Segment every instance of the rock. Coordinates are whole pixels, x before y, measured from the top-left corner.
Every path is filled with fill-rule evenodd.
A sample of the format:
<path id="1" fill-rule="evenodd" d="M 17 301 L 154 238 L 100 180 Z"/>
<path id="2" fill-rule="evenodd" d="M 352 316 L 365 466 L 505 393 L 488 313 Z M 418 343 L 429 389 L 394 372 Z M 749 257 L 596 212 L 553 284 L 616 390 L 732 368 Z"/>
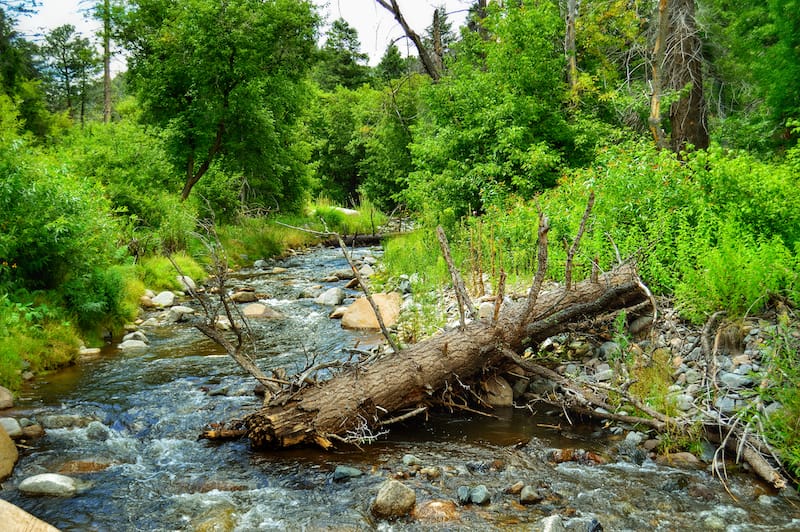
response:
<path id="1" fill-rule="evenodd" d="M 740 408 L 745 406 L 746 402 L 741 399 L 741 398 L 728 395 L 726 396 L 718 397 L 714 404 L 717 409 L 724 414 L 731 414 Z"/>
<path id="2" fill-rule="evenodd" d="M 93 440 L 100 441 L 104 441 L 108 439 L 110 435 L 110 430 L 102 423 L 98 421 L 91 421 L 86 428 L 86 435 L 88 439 Z"/>
<path id="3" fill-rule="evenodd" d="M 101 354 L 101 348 L 92 348 L 82 347 L 78 353 L 79 357 L 86 358 L 96 357 Z"/>
<path id="4" fill-rule="evenodd" d="M 521 481 L 519 481 L 514 484 L 510 486 L 504 490 L 504 493 L 509 494 L 516 495 L 520 494 L 522 490 L 526 485 Z"/>
<path id="5" fill-rule="evenodd" d="M 153 301 L 151 296 L 144 295 L 139 298 L 139 304 L 141 308 L 148 309 L 153 309 L 159 306 Z"/>
<path id="6" fill-rule="evenodd" d="M 43 495 L 67 497 L 75 495 L 77 491 L 77 482 L 72 478 L 63 475 L 51 473 L 45 473 L 26 478 L 19 484 L 18 489 L 22 492 L 31 495 Z"/>
<path id="7" fill-rule="evenodd" d="M 169 291 L 163 291 L 151 299 L 153 303 L 156 307 L 169 307 L 173 305 L 176 296 L 173 292 Z"/>
<path id="8" fill-rule="evenodd" d="M 556 514 L 547 517 L 541 520 L 539 529 L 542 532 L 566 532 L 561 516 Z"/>
<path id="9" fill-rule="evenodd" d="M 15 444 L 2 426 L 0 426 L 0 481 L 10 476 L 19 457 L 18 451 Z"/>
<path id="10" fill-rule="evenodd" d="M 520 493 L 520 500 L 519 498 L 521 504 L 534 504 L 539 502 L 543 500 L 544 496 L 537 489 L 529 485 L 525 485 L 522 489 Z"/>
<path id="11" fill-rule="evenodd" d="M 128 340 L 124 341 L 117 346 L 119 350 L 139 349 L 143 349 L 148 347 L 147 343 L 140 340 Z"/>
<path id="12" fill-rule="evenodd" d="M 602 344 L 598 347 L 597 352 L 598 357 L 606 359 L 616 354 L 620 351 L 620 346 L 615 342 L 607 341 Z"/>
<path id="13" fill-rule="evenodd" d="M 122 341 L 124 342 L 130 340 L 137 340 L 141 341 L 145 343 L 149 343 L 149 341 L 145 334 L 139 331 L 135 331 L 127 334 L 123 337 Z"/>
<path id="14" fill-rule="evenodd" d="M 696 467 L 700 465 L 699 459 L 691 453 L 687 452 L 679 452 L 675 453 L 670 453 L 656 457 L 656 463 L 660 465 L 666 465 L 676 467 Z"/>
<path id="15" fill-rule="evenodd" d="M 232 325 L 228 317 L 220 315 L 216 317 L 214 324 L 215 328 L 222 331 L 229 331 L 232 329 Z"/>
<path id="16" fill-rule="evenodd" d="M 337 281 L 348 280 L 355 278 L 353 271 L 349 268 L 341 270 L 338 270 L 330 274 L 327 278 L 332 278 Z"/>
<path id="17" fill-rule="evenodd" d="M 23 438 L 28 439 L 37 439 L 43 437 L 45 434 L 44 428 L 38 424 L 31 424 L 33 425 L 26 426 L 22 428 Z"/>
<path id="18" fill-rule="evenodd" d="M 404 485 L 400 482 L 396 480 L 386 480 L 380 487 L 375 500 L 371 507 L 371 511 L 376 517 L 384 519 L 390 519 L 404 516 L 410 513 L 416 503 L 416 495 L 414 490 Z"/>
<path id="19" fill-rule="evenodd" d="M 69 414 L 57 414 L 53 415 L 46 415 L 38 418 L 41 425 L 46 429 L 56 429 L 78 427 L 83 427 L 87 426 L 91 420 L 77 415 Z"/>
<path id="20" fill-rule="evenodd" d="M 378 329 L 380 328 L 375 315 L 366 297 L 361 297 L 348 307 L 342 318 L 342 327 L 350 329 Z M 387 328 L 396 325 L 399 314 L 401 301 L 401 294 L 394 292 L 388 294 L 382 293 L 374 294 L 372 297 L 381 314 L 384 324 Z"/>
<path id="21" fill-rule="evenodd" d="M 108 462 L 100 460 L 73 460 L 63 463 L 58 471 L 61 474 L 72 474 L 93 473 L 103 471 L 111 466 L 111 462 Z"/>
<path id="22" fill-rule="evenodd" d="M 471 489 L 467 486 L 459 486 L 457 489 L 457 497 L 459 504 L 464 505 L 470 503 L 470 495 Z"/>
<path id="23" fill-rule="evenodd" d="M 595 381 L 599 382 L 603 382 L 611 380 L 614 376 L 614 372 L 608 364 L 599 364 L 596 369 L 594 377 Z"/>
<path id="24" fill-rule="evenodd" d="M 160 325 L 158 321 L 155 317 L 151 317 L 141 323 L 140 326 L 143 327 L 150 327 L 150 328 L 159 326 Z"/>
<path id="25" fill-rule="evenodd" d="M 412 454 L 405 454 L 402 459 L 403 464 L 408 467 L 417 465 L 421 465 L 421 461 L 417 457 Z"/>
<path id="26" fill-rule="evenodd" d="M 481 320 L 491 320 L 494 315 L 494 302 L 486 301 L 479 304 L 478 310 L 478 318 Z"/>
<path id="27" fill-rule="evenodd" d="M 237 291 L 231 296 L 231 300 L 236 303 L 249 303 L 258 301 L 258 295 L 253 291 Z"/>
<path id="28" fill-rule="evenodd" d="M 278 266 L 274 267 L 273 268 L 271 271 L 272 274 L 278 274 L 287 273 L 289 270 L 287 268 L 283 267 L 276 267 Z"/>
<path id="29" fill-rule="evenodd" d="M 735 373 L 725 372 L 721 372 L 718 378 L 722 385 L 729 389 L 738 389 L 753 385 L 753 378 Z"/>
<path id="30" fill-rule="evenodd" d="M 513 389 L 507 381 L 502 376 L 493 376 L 481 383 L 485 393 L 485 400 L 489 405 L 497 407 L 508 407 L 513 405 Z"/>
<path id="31" fill-rule="evenodd" d="M 166 316 L 164 318 L 164 324 L 172 324 L 177 323 L 184 320 L 185 316 L 190 315 L 195 313 L 194 309 L 190 307 L 179 305 L 177 305 L 172 307 L 166 312 Z"/>
<path id="32" fill-rule="evenodd" d="M 0 409 L 6 409 L 10 408 L 14 406 L 13 395 L 11 391 L 4 387 L 0 386 Z"/>
<path id="33" fill-rule="evenodd" d="M 334 287 L 327 290 L 315 298 L 315 303 L 328 306 L 338 306 L 343 302 L 345 295 L 344 291 L 338 287 Z"/>
<path id="34" fill-rule="evenodd" d="M 481 505 L 485 505 L 490 503 L 491 499 L 490 493 L 485 485 L 479 485 L 471 489 L 470 488 L 469 499 L 473 504 Z"/>
<path id="35" fill-rule="evenodd" d="M 374 269 L 368 264 L 364 264 L 359 270 L 359 275 L 363 278 L 367 278 L 371 276 L 375 273 Z"/>
<path id="36" fill-rule="evenodd" d="M 176 276 L 176 281 L 180 284 L 181 288 L 184 292 L 190 292 L 196 289 L 196 283 L 190 277 L 183 275 Z"/>
<path id="37" fill-rule="evenodd" d="M 335 469 L 333 477 L 333 481 L 349 480 L 347 479 L 358 477 L 363 475 L 362 471 L 356 468 L 345 466 L 338 465 Z"/>
<path id="38" fill-rule="evenodd" d="M 10 503 L 0 499 L 0 523 L 3 523 L 3 529 L 8 531 L 31 532 L 58 532 L 58 529 L 39 519 Z"/>
<path id="39" fill-rule="evenodd" d="M 258 269 L 266 269 L 268 265 L 268 264 L 265 260 L 261 259 L 254 261 L 253 268 Z"/>
<path id="40" fill-rule="evenodd" d="M 18 439 L 23 435 L 22 428 L 19 422 L 14 418 L 8 417 L 0 418 L 0 426 L 10 438 L 14 439 Z"/>
<path id="41" fill-rule="evenodd" d="M 345 306 L 337 306 L 329 315 L 329 319 L 341 319 L 348 308 Z"/>
<path id="42" fill-rule="evenodd" d="M 242 310 L 242 314 L 247 318 L 254 318 L 277 319 L 283 318 L 282 314 L 267 306 L 261 303 L 252 303 L 245 306 Z"/>
<path id="43" fill-rule="evenodd" d="M 423 502 L 415 508 L 412 515 L 416 520 L 434 523 L 448 522 L 458 519 L 459 515 L 455 503 L 451 501 L 441 500 L 429 500 Z"/>

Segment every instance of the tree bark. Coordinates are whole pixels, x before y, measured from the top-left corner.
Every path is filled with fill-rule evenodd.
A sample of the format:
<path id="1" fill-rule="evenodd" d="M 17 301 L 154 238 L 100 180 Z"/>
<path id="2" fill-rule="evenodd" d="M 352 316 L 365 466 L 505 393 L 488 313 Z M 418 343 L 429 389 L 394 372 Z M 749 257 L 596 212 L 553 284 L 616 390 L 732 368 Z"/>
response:
<path id="1" fill-rule="evenodd" d="M 688 144 L 697 149 L 705 149 L 710 144 L 706 122 L 706 107 L 703 90 L 702 69 L 703 58 L 702 45 L 695 19 L 695 0 L 671 0 L 669 37 L 667 47 L 667 58 L 666 63 L 669 74 L 669 88 L 682 92 L 681 97 L 670 106 L 671 144 L 672 150 L 678 153 L 686 149 Z"/>
<path id="2" fill-rule="evenodd" d="M 110 0 L 104 0 L 103 7 L 103 31 L 102 35 L 103 43 L 103 68 L 104 72 L 103 81 L 103 120 L 106 124 L 110 123 L 112 110 L 111 97 L 111 81 L 110 62 L 111 54 L 110 47 L 111 21 Z"/>
<path id="3" fill-rule="evenodd" d="M 279 395 L 245 420 L 246 433 L 254 447 L 281 448 L 303 445 L 315 445 L 328 449 L 337 441 L 359 442 L 374 437 L 374 431 L 409 412 L 424 412 L 428 406 L 439 404 L 453 406 L 452 397 L 472 394 L 467 383 L 489 366 L 504 363 L 506 350 L 519 351 L 525 345 L 538 343 L 600 313 L 622 309 L 646 300 L 633 267 L 624 265 L 599 277 L 598 282 L 582 281 L 568 291 L 559 290 L 540 294 L 533 309 L 528 308 L 527 297 L 503 310 L 494 326 L 492 320 L 471 322 L 463 330 L 454 330 L 441 334 L 363 367 L 352 368 L 321 384 Z"/>
<path id="4" fill-rule="evenodd" d="M 665 133 L 661 125 L 661 101 L 663 89 L 663 76 L 665 56 L 665 49 L 669 26 L 669 19 L 668 0 L 659 0 L 657 16 L 657 32 L 653 50 L 652 83 L 650 103 L 650 114 L 647 121 L 657 147 L 661 149 L 668 147 Z"/>

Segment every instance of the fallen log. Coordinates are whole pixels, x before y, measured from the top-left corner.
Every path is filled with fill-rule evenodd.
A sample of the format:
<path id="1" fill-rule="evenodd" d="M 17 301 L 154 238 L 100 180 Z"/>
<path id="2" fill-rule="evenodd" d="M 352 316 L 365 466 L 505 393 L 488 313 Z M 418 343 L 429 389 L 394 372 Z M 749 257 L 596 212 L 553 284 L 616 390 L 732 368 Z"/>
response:
<path id="1" fill-rule="evenodd" d="M 368 441 L 390 420 L 405 419 L 408 411 L 426 412 L 429 406 L 440 405 L 459 407 L 452 399 L 457 395 L 474 393 L 467 383 L 490 366 L 503 363 L 507 350 L 518 352 L 526 346 L 536 343 L 600 314 L 620 310 L 647 300 L 632 265 L 622 265 L 596 279 L 574 284 L 570 289 L 541 293 L 534 299 L 524 299 L 503 308 L 497 320 L 473 321 L 462 329 L 445 332 L 364 367 L 356 367 L 341 373 L 326 382 L 300 390 L 280 392 L 259 410 L 245 418 L 244 426 L 251 444 L 258 448 L 283 448 L 300 445 L 316 445 L 326 449 L 333 447 L 335 441 L 360 442 Z"/>

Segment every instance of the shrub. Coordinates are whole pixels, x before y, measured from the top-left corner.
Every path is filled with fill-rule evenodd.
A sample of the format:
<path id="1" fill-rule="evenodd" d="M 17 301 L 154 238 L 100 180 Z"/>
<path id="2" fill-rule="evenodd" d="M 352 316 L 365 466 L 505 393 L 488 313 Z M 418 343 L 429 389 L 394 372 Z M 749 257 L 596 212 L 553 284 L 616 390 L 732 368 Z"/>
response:
<path id="1" fill-rule="evenodd" d="M 141 282 L 148 288 L 155 291 L 166 290 L 182 290 L 182 286 L 178 280 L 179 273 L 168 257 L 162 256 L 152 256 L 142 259 L 137 268 L 137 274 Z M 197 282 L 202 282 L 207 275 L 203 266 L 190 256 L 184 253 L 177 253 L 170 256 L 182 273 Z"/>

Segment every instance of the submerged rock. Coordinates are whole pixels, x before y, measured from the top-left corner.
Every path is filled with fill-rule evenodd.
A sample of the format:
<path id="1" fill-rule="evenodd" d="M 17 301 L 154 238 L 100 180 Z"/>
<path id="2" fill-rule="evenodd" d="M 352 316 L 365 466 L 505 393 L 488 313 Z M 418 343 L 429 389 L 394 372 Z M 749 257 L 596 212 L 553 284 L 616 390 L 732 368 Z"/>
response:
<path id="1" fill-rule="evenodd" d="M 333 476 L 333 480 L 336 481 L 349 480 L 347 479 L 358 477 L 363 475 L 362 471 L 356 468 L 345 466 L 340 465 L 336 467 Z"/>
<path id="2" fill-rule="evenodd" d="M 415 508 L 412 515 L 416 520 L 433 523 L 439 523 L 452 521 L 458 519 L 459 516 L 456 505 L 453 501 L 441 500 L 429 500 L 423 502 Z"/>

